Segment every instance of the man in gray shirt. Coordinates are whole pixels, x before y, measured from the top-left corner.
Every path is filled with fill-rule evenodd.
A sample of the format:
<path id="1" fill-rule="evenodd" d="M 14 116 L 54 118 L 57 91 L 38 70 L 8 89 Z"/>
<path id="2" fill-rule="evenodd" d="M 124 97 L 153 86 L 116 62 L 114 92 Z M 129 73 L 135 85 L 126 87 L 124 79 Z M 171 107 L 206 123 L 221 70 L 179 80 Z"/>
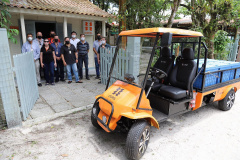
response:
<path id="1" fill-rule="evenodd" d="M 97 40 L 95 42 L 94 40 L 93 46 L 93 50 L 95 54 L 94 55 L 95 62 L 96 74 L 96 79 L 99 79 L 100 78 L 99 65 L 97 56 L 98 54 L 98 49 L 101 44 L 101 36 L 98 32 L 97 36 Z"/>
<path id="2" fill-rule="evenodd" d="M 37 32 L 37 38 L 32 41 L 36 43 L 39 45 L 39 46 L 40 51 L 43 45 L 43 41 L 42 34 L 41 32 Z"/>
<path id="3" fill-rule="evenodd" d="M 82 72 L 83 65 L 83 61 L 85 65 L 85 71 L 86 79 L 89 80 L 90 80 L 88 73 L 88 58 L 89 48 L 89 44 L 86 40 L 85 42 L 85 35 L 83 34 L 80 35 L 81 41 L 77 43 L 78 58 L 79 74 L 81 80 L 83 77 L 83 70 Z"/>
<path id="4" fill-rule="evenodd" d="M 38 86 L 42 87 L 40 86 L 42 86 L 41 81 L 39 70 L 40 64 L 39 62 L 40 54 L 39 44 L 35 42 L 33 42 L 33 35 L 30 33 L 28 33 L 27 36 L 27 42 L 24 43 L 22 47 L 22 53 L 29 52 L 33 52 L 34 60 L 35 64 L 36 74 Z"/>

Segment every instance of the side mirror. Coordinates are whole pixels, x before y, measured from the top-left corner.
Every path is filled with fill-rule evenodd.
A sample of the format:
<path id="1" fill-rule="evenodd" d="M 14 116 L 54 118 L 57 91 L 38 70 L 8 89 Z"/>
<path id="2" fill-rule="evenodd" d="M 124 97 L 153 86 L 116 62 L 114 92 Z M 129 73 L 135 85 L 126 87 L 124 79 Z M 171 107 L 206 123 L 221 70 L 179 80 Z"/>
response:
<path id="1" fill-rule="evenodd" d="M 135 80 L 134 76 L 131 74 L 126 73 L 124 76 L 124 79 L 131 83 Z"/>

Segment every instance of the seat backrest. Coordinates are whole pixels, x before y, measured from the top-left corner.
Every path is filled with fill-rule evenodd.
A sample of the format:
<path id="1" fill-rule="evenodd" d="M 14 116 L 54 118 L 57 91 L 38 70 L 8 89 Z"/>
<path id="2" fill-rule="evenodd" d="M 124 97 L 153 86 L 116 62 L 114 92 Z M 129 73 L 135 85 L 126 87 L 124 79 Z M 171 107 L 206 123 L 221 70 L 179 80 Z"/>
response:
<path id="1" fill-rule="evenodd" d="M 169 76 L 170 73 L 173 67 L 174 62 L 174 58 L 171 53 L 169 48 L 167 47 L 163 47 L 161 51 L 161 55 L 163 56 L 159 57 L 159 58 L 156 63 L 155 62 L 154 68 L 157 68 L 162 70 L 168 74 L 168 76 Z M 167 76 L 166 78 L 165 76 L 164 81 L 165 84 L 169 82 L 168 79 L 168 78 Z"/>
<path id="2" fill-rule="evenodd" d="M 172 86 L 187 90 L 190 90 L 190 87 L 191 83 L 196 75 L 197 64 L 196 63 L 194 60 L 194 53 L 192 49 L 193 48 L 185 48 L 182 53 L 182 58 L 177 61 L 175 66 L 174 66 L 172 71 L 170 75 L 170 83 Z"/>

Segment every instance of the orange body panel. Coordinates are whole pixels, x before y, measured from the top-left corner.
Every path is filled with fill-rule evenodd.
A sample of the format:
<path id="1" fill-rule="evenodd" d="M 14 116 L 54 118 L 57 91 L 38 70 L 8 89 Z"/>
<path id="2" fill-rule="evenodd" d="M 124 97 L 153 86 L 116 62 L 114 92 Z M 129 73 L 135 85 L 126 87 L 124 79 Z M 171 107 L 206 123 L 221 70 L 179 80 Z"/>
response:
<path id="1" fill-rule="evenodd" d="M 142 110 L 136 109 L 137 103 L 140 95 L 141 89 L 141 88 L 132 85 L 118 80 L 103 93 L 103 94 L 96 97 L 97 98 L 100 96 L 106 99 L 112 103 L 114 107 L 114 111 L 112 117 L 109 127 L 112 131 L 113 130 L 115 129 L 117 125 L 116 122 L 121 118 L 123 113 L 131 112 L 134 113 L 139 113 L 143 112 L 149 115 L 148 118 L 153 118 L 152 116 L 152 112 L 151 107 L 149 101 L 146 97 L 145 92 L 143 93 L 140 105 L 139 107 L 141 108 L 150 109 L 148 110 Z M 112 108 L 110 104 L 104 100 L 103 99 L 99 99 L 99 106 L 101 110 L 98 116 L 101 120 L 103 115 L 107 117 L 107 121 L 108 120 L 110 113 L 111 115 Z M 105 127 L 98 122 L 105 130 L 107 130 Z"/>
<path id="2" fill-rule="evenodd" d="M 240 82 L 235 83 L 231 84 L 230 85 L 215 89 L 207 92 L 201 93 L 198 92 L 196 98 L 196 103 L 194 108 L 192 109 L 195 110 L 201 107 L 203 99 L 204 96 L 212 93 L 215 93 L 215 96 L 214 101 L 218 101 L 223 99 L 226 96 L 230 89 L 234 88 L 235 92 L 239 89 L 240 89 Z"/>

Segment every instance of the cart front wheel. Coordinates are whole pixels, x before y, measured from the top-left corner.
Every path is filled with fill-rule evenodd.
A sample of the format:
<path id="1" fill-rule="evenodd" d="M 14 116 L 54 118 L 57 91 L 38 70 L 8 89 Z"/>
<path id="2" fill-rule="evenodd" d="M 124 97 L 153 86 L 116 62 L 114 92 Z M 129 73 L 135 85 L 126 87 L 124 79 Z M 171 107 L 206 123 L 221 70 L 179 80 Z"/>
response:
<path id="1" fill-rule="evenodd" d="M 219 101 L 218 105 L 220 110 L 227 111 L 231 109 L 234 103 L 235 99 L 235 92 L 232 88 L 228 93 L 225 98 L 220 101 Z"/>
<path id="2" fill-rule="evenodd" d="M 148 145 L 150 138 L 150 125 L 144 120 L 140 120 L 142 121 L 137 121 L 137 122 L 133 124 L 128 134 L 126 142 L 126 156 L 130 159 L 138 160 L 139 159 L 143 156 L 148 146 Z"/>
<path id="3" fill-rule="evenodd" d="M 93 106 L 91 113 L 91 121 L 94 127 L 101 129 L 101 127 L 98 123 L 97 121 L 97 117 L 100 111 L 100 109 L 98 105 L 99 105 L 98 102 L 97 104 Z"/>

